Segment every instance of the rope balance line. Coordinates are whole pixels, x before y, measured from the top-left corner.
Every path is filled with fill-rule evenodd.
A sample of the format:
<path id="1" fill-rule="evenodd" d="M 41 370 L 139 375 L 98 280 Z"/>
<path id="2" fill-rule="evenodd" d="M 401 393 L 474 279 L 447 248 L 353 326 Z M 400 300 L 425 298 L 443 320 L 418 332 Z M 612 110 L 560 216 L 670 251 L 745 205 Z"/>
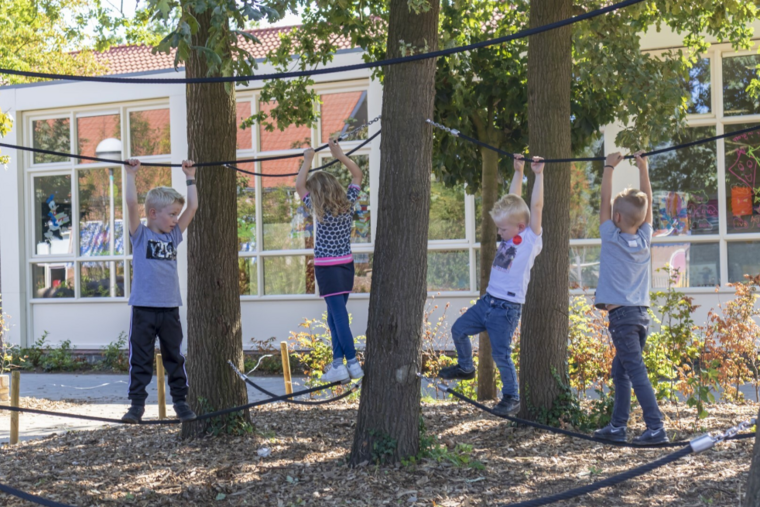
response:
<path id="1" fill-rule="evenodd" d="M 122 160 L 116 160 L 55 151 L 4 143 L 0 143 L 0 147 L 3 147 L 27 152 L 43 154 L 67 158 L 72 158 L 94 162 L 107 163 L 117 165 L 126 165 L 126 161 Z M 231 161 L 209 162 L 196 163 L 193 167 L 226 166 L 230 166 L 234 164 L 271 161 L 303 157 L 303 153 L 295 153 L 291 154 L 269 157 L 263 157 Z M 363 124 L 340 135 L 337 139 L 342 140 L 371 125 L 377 122 L 382 118 L 379 114 L 378 116 Z M 182 164 L 162 163 L 153 163 L 148 162 L 140 164 L 144 167 L 182 167 Z M 329 147 L 328 144 L 324 144 L 313 150 L 318 153 Z M 359 146 L 365 146 L 368 140 L 374 139 L 379 131 Z"/>
<path id="2" fill-rule="evenodd" d="M 0 484 L 0 492 L 17 497 L 35 504 L 42 505 L 48 507 L 75 507 L 68 504 L 65 504 L 41 497 L 13 488 L 3 484 Z"/>
<path id="3" fill-rule="evenodd" d="M 465 52 L 516 40 L 570 25 L 630 6 L 641 2 L 644 0 L 627 0 L 576 16 L 537 27 L 521 30 L 507 36 L 471 44 L 425 53 L 358 64 L 289 72 L 242 76 L 187 78 L 169 78 L 163 79 L 141 78 L 130 78 L 103 76 L 80 76 L 49 73 L 31 72 L 0 68 L 0 74 L 16 75 L 35 78 L 95 82 L 131 84 L 190 84 L 232 82 L 244 82 L 279 79 L 285 79 L 308 76 L 321 75 L 380 67 L 429 59 Z"/>
<path id="4" fill-rule="evenodd" d="M 520 424 L 555 433 L 564 435 L 570 437 L 589 441 L 601 444 L 619 447 L 638 448 L 654 448 L 679 447 L 688 444 L 690 441 L 681 441 L 657 444 L 635 445 L 631 443 L 623 442 L 616 442 L 558 428 L 511 416 L 497 414 L 490 408 L 454 390 L 440 380 L 432 380 L 417 372 L 417 376 L 433 385 L 440 384 L 442 390 L 465 402 L 470 404 L 492 415 Z M 754 438 L 755 432 L 738 435 L 730 435 L 726 437 L 727 439 L 738 440 L 749 438 Z"/>
<path id="5" fill-rule="evenodd" d="M 760 125 L 755 126 L 733 132 L 709 137 L 665 148 L 650 151 L 642 154 L 642 156 L 651 156 L 687 148 L 726 138 L 738 136 L 755 131 L 760 130 Z M 453 136 L 457 137 L 469 142 L 496 152 L 511 159 L 515 158 L 514 154 L 505 151 L 464 134 L 455 129 L 452 129 L 429 119 L 425 121 L 430 124 L 435 128 L 445 131 Z M 602 156 L 600 157 L 585 157 L 553 159 L 545 159 L 541 162 L 548 163 L 583 162 L 605 161 L 606 157 Z M 634 159 L 634 155 L 626 155 L 624 159 Z M 524 159 L 530 161 L 531 156 L 523 156 Z"/>
<path id="6" fill-rule="evenodd" d="M 361 380 L 359 382 L 352 384 L 350 388 L 345 392 L 337 396 L 323 400 L 296 400 L 294 399 L 284 400 L 286 403 L 302 405 L 322 405 L 337 401 L 347 397 L 357 391 L 361 386 Z M 235 372 L 240 378 L 242 380 L 264 394 L 273 397 L 278 396 L 255 383 L 245 374 L 240 371 L 232 362 L 228 360 L 228 364 L 232 367 Z"/>
<path id="7" fill-rule="evenodd" d="M 201 415 L 197 417 L 196 421 L 209 419 L 220 416 L 279 401 L 284 401 L 302 395 L 320 391 L 340 385 L 340 382 L 337 381 L 332 383 L 280 396 L 274 396 L 268 399 L 257 401 L 241 406 L 226 409 Z M 0 405 L 0 410 L 9 410 L 14 412 L 29 413 L 62 417 L 118 424 L 130 424 L 125 422 L 120 419 L 106 418 L 76 414 L 55 412 L 42 410 Z M 181 422 L 177 419 L 170 419 L 166 420 L 144 420 L 137 424 L 141 425 L 153 425 L 176 424 Z"/>

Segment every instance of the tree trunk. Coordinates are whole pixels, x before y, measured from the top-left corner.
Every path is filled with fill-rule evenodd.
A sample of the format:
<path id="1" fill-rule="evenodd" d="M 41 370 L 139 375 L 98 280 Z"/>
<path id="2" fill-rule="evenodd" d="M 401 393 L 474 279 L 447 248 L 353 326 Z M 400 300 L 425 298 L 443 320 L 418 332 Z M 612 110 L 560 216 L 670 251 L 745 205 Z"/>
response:
<path id="1" fill-rule="evenodd" d="M 190 388 L 189 402 L 197 414 L 247 404 L 247 390 L 226 362 L 231 359 L 242 370 L 243 359 L 239 289 L 235 282 L 238 278 L 238 248 L 236 226 L 236 172 L 222 166 L 198 168 L 196 177 L 200 206 L 188 231 L 188 353 L 187 370 Z M 225 160 L 234 160 L 236 156 L 235 86 L 227 93 L 224 84 L 209 84 L 188 84 L 186 89 L 188 152 L 189 158 L 197 162 Z M 194 51 L 186 64 L 187 78 L 207 76 L 206 59 L 201 53 Z M 205 46 L 211 24 L 211 12 L 196 15 L 200 28 L 193 40 L 194 45 Z M 183 423 L 182 438 L 192 437 L 208 427 L 209 421 Z M 240 420 L 241 415 L 248 421 L 248 412 L 227 415 L 224 420 Z"/>
<path id="2" fill-rule="evenodd" d="M 760 433 L 757 432 L 754 447 L 753 456 L 748 478 L 745 498 L 743 507 L 760 507 Z M 757 425 L 760 425 L 760 411 L 759 409 L 757 419 Z"/>
<path id="3" fill-rule="evenodd" d="M 521 416 L 536 418 L 541 410 L 551 408 L 560 390 L 553 374 L 564 380 L 567 371 L 569 236 L 568 222 L 570 194 L 570 163 L 550 164 L 545 170 L 545 203 L 543 211 L 543 250 L 537 258 L 532 273 L 522 319 L 520 358 L 520 382 L 522 405 Z M 571 80 L 571 27 L 564 27 L 530 37 L 528 53 L 528 101 L 529 145 L 531 154 L 549 158 L 571 157 L 570 102 Z M 570 17 L 572 13 L 572 0 L 533 0 L 530 9 L 530 25 L 534 27 Z M 534 181 L 533 174 L 526 162 L 531 190 Z"/>
<path id="4" fill-rule="evenodd" d="M 379 210 L 368 320 L 365 373 L 358 418 L 350 461 L 352 465 L 379 459 L 393 461 L 416 454 L 419 448 L 420 383 L 415 374 L 420 371 L 422 322 L 426 295 L 427 247 L 432 156 L 432 129 L 424 122 L 433 115 L 436 60 L 429 60 L 386 67 L 385 72 L 382 113 L 383 123 L 379 201 L 383 203 Z M 388 57 L 401 56 L 400 44 L 412 44 L 414 52 L 435 50 L 437 43 L 439 0 L 430 0 L 430 10 L 419 14 L 410 11 L 408 0 L 391 0 L 388 30 Z"/>

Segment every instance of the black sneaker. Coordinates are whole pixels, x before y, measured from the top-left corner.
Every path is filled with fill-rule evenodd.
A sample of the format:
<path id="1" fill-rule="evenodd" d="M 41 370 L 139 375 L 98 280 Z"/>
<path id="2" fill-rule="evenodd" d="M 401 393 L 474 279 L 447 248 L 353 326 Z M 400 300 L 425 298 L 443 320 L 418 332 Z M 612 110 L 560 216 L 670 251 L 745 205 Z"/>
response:
<path id="1" fill-rule="evenodd" d="M 131 424 L 136 424 L 140 423 L 145 410 L 143 406 L 131 405 L 128 411 L 121 419 L 123 422 Z"/>
<path id="2" fill-rule="evenodd" d="M 520 403 L 519 399 L 515 399 L 510 397 L 503 397 L 498 404 L 494 406 L 492 410 L 496 415 L 503 416 L 513 416 L 519 412 L 520 407 Z"/>
<path id="3" fill-rule="evenodd" d="M 476 374 L 476 370 L 474 368 L 472 371 L 468 372 L 464 370 L 457 363 L 456 365 L 444 368 L 438 373 L 438 377 L 441 378 L 451 380 L 456 379 L 467 380 L 474 379 Z"/>
<path id="4" fill-rule="evenodd" d="M 175 403 L 174 402 L 173 407 L 175 412 L 179 420 L 183 422 L 187 422 L 195 420 L 197 416 L 192 410 L 185 400 Z"/>
<path id="5" fill-rule="evenodd" d="M 627 442 L 627 427 L 615 427 L 611 424 L 607 424 L 609 425 L 595 431 L 593 435 L 594 437 L 616 442 Z"/>
<path id="6" fill-rule="evenodd" d="M 635 445 L 648 445 L 653 444 L 668 443 L 669 439 L 664 428 L 660 428 L 659 430 L 654 430 L 648 429 L 643 432 L 640 436 L 634 438 L 632 442 Z"/>

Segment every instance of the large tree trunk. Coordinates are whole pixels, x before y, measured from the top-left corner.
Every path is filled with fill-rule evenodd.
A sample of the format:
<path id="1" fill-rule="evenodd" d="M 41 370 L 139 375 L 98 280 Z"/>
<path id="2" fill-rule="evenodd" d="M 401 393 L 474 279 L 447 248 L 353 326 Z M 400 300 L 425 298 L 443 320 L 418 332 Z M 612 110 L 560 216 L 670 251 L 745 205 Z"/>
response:
<path id="1" fill-rule="evenodd" d="M 240 303 L 238 286 L 234 281 L 238 279 L 238 249 L 236 227 L 236 172 L 222 166 L 198 168 L 196 177 L 200 205 L 188 233 L 188 353 L 187 370 L 190 388 L 189 402 L 197 413 L 247 404 L 247 390 L 226 363 L 230 359 L 241 369 L 243 361 Z M 224 84 L 188 84 L 186 90 L 188 150 L 189 158 L 197 162 L 225 160 L 234 160 L 236 156 L 236 144 L 235 97 L 234 86 L 227 93 Z M 206 57 L 194 50 L 186 65 L 187 78 L 207 76 Z M 211 24 L 211 12 L 195 15 L 201 27 L 193 40 L 193 45 L 205 46 Z M 208 421 L 183 423 L 182 438 L 192 437 L 207 427 Z M 227 415 L 230 420 L 249 417 L 247 412 Z"/>
<path id="2" fill-rule="evenodd" d="M 543 250 L 535 262 L 522 318 L 520 360 L 521 416 L 535 418 L 541 409 L 550 409 L 560 390 L 552 374 L 557 373 L 563 380 L 567 372 L 569 235 L 568 225 L 570 192 L 570 164 L 550 164 L 545 170 L 545 203 L 543 211 Z M 571 81 L 571 26 L 532 36 L 529 43 L 528 56 L 528 112 L 530 153 L 546 158 L 571 157 L 570 101 Z M 572 0 L 533 0 L 530 7 L 530 26 L 534 27 L 570 17 L 572 13 Z M 525 163 L 531 189 L 534 181 L 533 174 Z"/>
<path id="3" fill-rule="evenodd" d="M 382 113 L 383 123 L 379 201 L 384 204 L 379 210 L 368 320 L 365 375 L 350 463 L 354 465 L 373 459 L 373 443 L 390 462 L 416 454 L 419 448 L 420 385 L 416 373 L 420 371 L 422 319 L 426 297 L 427 250 L 431 170 L 432 166 L 432 131 L 424 120 L 433 116 L 435 60 L 429 60 L 386 67 L 385 72 Z M 430 0 L 430 10 L 417 14 L 410 10 L 408 0 L 391 0 L 388 30 L 388 57 L 401 56 L 400 43 L 411 44 L 415 51 L 435 50 L 437 43 L 439 0 Z"/>
<path id="4" fill-rule="evenodd" d="M 760 433 L 757 433 L 755 441 L 752 461 L 747 484 L 747 489 L 743 507 L 760 507 Z M 759 409 L 757 419 L 757 425 L 760 425 L 760 411 Z"/>

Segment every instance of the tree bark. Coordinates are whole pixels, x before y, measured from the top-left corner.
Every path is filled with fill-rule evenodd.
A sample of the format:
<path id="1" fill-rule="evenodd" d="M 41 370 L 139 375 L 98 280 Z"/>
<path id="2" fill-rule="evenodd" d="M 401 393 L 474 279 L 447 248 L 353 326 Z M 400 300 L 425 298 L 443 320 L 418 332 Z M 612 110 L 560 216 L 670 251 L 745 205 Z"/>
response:
<path id="1" fill-rule="evenodd" d="M 387 67 L 385 71 L 382 114 L 383 123 L 379 201 L 384 204 L 379 210 L 368 320 L 365 374 L 350 464 L 355 465 L 378 458 L 393 461 L 416 454 L 419 449 L 420 383 L 415 374 L 420 371 L 422 322 L 426 295 L 427 249 L 432 151 L 432 129 L 424 122 L 433 115 L 436 60 L 428 60 Z M 410 10 L 408 0 L 391 0 L 388 30 L 388 57 L 401 56 L 400 44 L 411 44 L 414 51 L 433 51 L 437 46 L 439 1 L 430 0 L 430 10 L 418 14 Z"/>
<path id="2" fill-rule="evenodd" d="M 545 203 L 543 211 L 543 250 L 536 260 L 532 273 L 522 318 L 520 360 L 521 417 L 536 418 L 541 411 L 550 409 L 561 389 L 553 375 L 564 379 L 567 371 L 569 236 L 567 221 L 569 214 L 570 164 L 550 164 L 545 170 Z M 549 158 L 571 157 L 570 97 L 572 72 L 571 27 L 564 27 L 530 37 L 528 53 L 528 102 L 529 144 L 531 154 Z M 530 25 L 534 27 L 572 16 L 572 0 L 533 0 L 530 7 Z M 526 167 L 531 190 L 534 180 L 532 171 Z"/>
<path id="3" fill-rule="evenodd" d="M 753 456 L 748 478 L 745 498 L 744 500 L 743 507 L 760 507 L 760 433 L 757 432 L 754 447 Z M 757 419 L 757 425 L 760 425 L 760 411 L 759 409 Z"/>
<path id="4" fill-rule="evenodd" d="M 188 401 L 197 414 L 247 404 L 247 391 L 226 362 L 231 359 L 240 369 L 243 365 L 243 358 L 239 288 L 234 281 L 238 279 L 238 250 L 236 226 L 236 172 L 222 166 L 200 167 L 196 174 L 199 208 L 188 230 L 188 350 L 187 371 L 190 385 Z M 224 84 L 209 84 L 188 84 L 186 88 L 188 151 L 189 158 L 197 162 L 225 160 L 234 160 L 236 156 L 235 86 L 227 93 Z M 194 50 L 186 64 L 187 78 L 207 76 L 205 56 Z M 193 45 L 205 46 L 211 24 L 211 12 L 194 14 L 201 27 L 193 39 Z M 182 423 L 182 438 L 192 437 L 208 428 L 209 421 Z M 241 413 L 227 415 L 224 420 L 239 420 Z M 248 412 L 241 414 L 248 420 Z"/>

